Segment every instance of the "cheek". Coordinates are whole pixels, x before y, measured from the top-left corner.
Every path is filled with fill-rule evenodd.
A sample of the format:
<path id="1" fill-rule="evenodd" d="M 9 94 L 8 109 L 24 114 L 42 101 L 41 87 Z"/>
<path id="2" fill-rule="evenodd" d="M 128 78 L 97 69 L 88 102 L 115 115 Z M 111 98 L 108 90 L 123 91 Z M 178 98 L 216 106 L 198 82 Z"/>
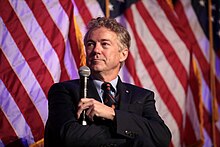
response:
<path id="1" fill-rule="evenodd" d="M 87 51 L 86 54 L 86 59 L 89 60 L 90 59 L 94 56 L 92 52 L 91 51 Z"/>
<path id="2" fill-rule="evenodd" d="M 91 52 L 90 50 L 86 50 L 86 56 L 88 56 L 92 53 Z"/>
<path id="3" fill-rule="evenodd" d="M 109 56 L 106 56 L 107 60 L 109 57 L 109 60 L 112 60 L 110 61 L 116 63 L 119 62 L 120 58 L 119 54 L 117 54 L 111 53 L 113 54 L 109 54 Z"/>

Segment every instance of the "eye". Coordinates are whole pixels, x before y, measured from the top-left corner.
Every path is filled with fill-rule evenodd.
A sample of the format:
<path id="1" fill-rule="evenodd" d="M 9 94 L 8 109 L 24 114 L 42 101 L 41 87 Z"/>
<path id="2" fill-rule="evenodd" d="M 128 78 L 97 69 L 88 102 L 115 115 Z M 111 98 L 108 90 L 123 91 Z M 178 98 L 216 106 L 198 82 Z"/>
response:
<path id="1" fill-rule="evenodd" d="M 103 48 L 108 48 L 110 45 L 110 43 L 108 42 L 102 42 L 101 44 Z"/>
<path id="2" fill-rule="evenodd" d="M 95 42 L 89 41 L 88 43 L 87 41 L 86 48 L 89 50 L 96 48 L 95 47 Z"/>

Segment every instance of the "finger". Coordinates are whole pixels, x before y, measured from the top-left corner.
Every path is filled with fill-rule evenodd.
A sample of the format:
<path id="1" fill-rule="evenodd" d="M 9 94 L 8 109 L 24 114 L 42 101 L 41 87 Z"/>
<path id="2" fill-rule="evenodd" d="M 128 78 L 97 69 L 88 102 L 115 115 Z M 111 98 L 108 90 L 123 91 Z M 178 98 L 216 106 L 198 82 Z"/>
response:
<path id="1" fill-rule="evenodd" d="M 89 116 L 91 112 L 92 110 L 93 112 L 93 106 L 91 106 L 87 109 L 86 114 L 88 116 Z"/>
<path id="2" fill-rule="evenodd" d="M 93 108 L 91 106 L 86 112 L 86 114 L 91 121 L 95 121 L 93 119 L 93 116 L 91 114 Z"/>
<path id="3" fill-rule="evenodd" d="M 91 108 L 87 110 L 89 110 L 87 114 L 88 117 L 93 121 L 94 121 L 94 116 L 97 116 L 98 118 L 98 113 L 99 112 L 95 111 L 94 107 L 89 107 Z"/>
<path id="4" fill-rule="evenodd" d="M 80 106 L 86 102 L 86 100 L 82 100 L 85 98 L 80 99 L 80 100 L 78 104 L 78 106 Z"/>
<path id="5" fill-rule="evenodd" d="M 90 101 L 95 99 L 92 98 L 82 98 L 79 100 L 83 103 L 89 102 Z"/>
<path id="6" fill-rule="evenodd" d="M 77 113 L 77 119 L 79 119 L 82 112 L 82 110 L 78 110 Z"/>
<path id="7" fill-rule="evenodd" d="M 83 98 L 79 101 L 78 106 L 78 110 L 80 107 L 84 107 L 84 104 L 88 103 L 88 102 L 92 100 L 90 98 L 90 100 L 86 98 Z"/>
<path id="8" fill-rule="evenodd" d="M 98 114 L 95 110 L 94 112 L 94 108 L 93 111 L 92 110 L 90 114 L 89 114 L 92 119 L 92 121 L 94 121 L 94 117 L 97 116 L 98 118 Z"/>
<path id="9" fill-rule="evenodd" d="M 89 108 L 84 105 L 86 104 L 81 103 L 83 104 L 81 104 L 78 106 L 77 117 L 79 119 L 82 112 L 86 109 L 87 109 Z"/>
<path id="10" fill-rule="evenodd" d="M 77 114 L 77 118 L 79 119 L 82 112 L 87 109 L 91 107 L 92 103 L 93 104 L 91 100 L 89 101 L 79 102 Z"/>

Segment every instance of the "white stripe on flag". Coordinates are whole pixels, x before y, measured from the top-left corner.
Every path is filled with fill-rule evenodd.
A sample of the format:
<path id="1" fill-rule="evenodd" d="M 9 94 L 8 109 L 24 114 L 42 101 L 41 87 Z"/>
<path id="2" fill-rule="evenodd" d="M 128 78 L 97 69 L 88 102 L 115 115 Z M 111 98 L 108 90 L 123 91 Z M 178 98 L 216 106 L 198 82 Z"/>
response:
<path id="1" fill-rule="evenodd" d="M 184 10 L 191 28 L 192 29 L 198 43 L 200 47 L 200 49 L 203 53 L 203 54 L 206 58 L 207 62 L 209 62 L 209 41 L 206 37 L 199 23 L 196 15 L 191 5 L 189 0 L 187 1 L 181 0 L 181 2 L 183 5 L 185 9 Z"/>
<path id="2" fill-rule="evenodd" d="M 13 39 L 10 34 L 7 30 L 6 27 L 0 27 L 0 34 L 4 36 L 4 42 L 0 42 L 0 48 L 1 46 L 3 52 L 7 58 L 11 66 L 11 67 L 14 71 L 23 85 L 28 94 L 31 99 L 33 103 L 37 109 L 44 124 L 45 124 L 48 116 L 48 106 L 47 104 L 48 102 L 44 93 L 41 88 L 32 71 L 22 55 L 16 45 Z M 0 25 L 3 26 L 5 26 L 4 25 L 1 18 L 0 19 Z M 35 87 L 35 89 L 32 88 Z"/>
<path id="3" fill-rule="evenodd" d="M 121 67 L 123 68 L 120 69 L 119 76 L 120 76 L 122 81 L 126 81 L 128 83 L 134 84 L 134 81 L 129 72 L 125 65 Z"/>
<path id="4" fill-rule="evenodd" d="M 175 30 L 167 18 L 168 17 L 164 14 L 163 10 L 159 9 L 160 8 L 159 4 L 155 1 L 156 2 L 151 2 L 143 1 L 144 6 L 145 6 L 152 18 L 156 18 L 154 20 L 158 27 L 169 42 L 176 52 L 175 52 L 178 56 L 181 61 L 181 62 L 185 68 L 185 69 L 188 73 L 189 69 L 189 52 L 186 46 L 182 41 L 178 35 L 175 31 Z"/>
<path id="5" fill-rule="evenodd" d="M 174 96 L 178 96 L 178 99 L 176 99 L 176 101 L 182 111 L 182 115 L 184 111 L 185 97 L 185 92 L 178 78 L 177 78 L 175 73 L 168 62 L 165 55 L 164 56 L 163 52 L 158 45 L 156 40 L 153 37 L 148 29 L 144 23 L 140 23 L 136 25 L 136 29 L 140 38 L 144 44 L 154 62 L 154 63 L 159 71 L 163 78 L 164 79 L 166 79 L 165 82 L 175 99 L 176 97 Z M 144 22 L 135 7 L 132 7 L 132 10 L 135 22 Z M 143 32 L 144 29 L 144 34 Z"/>
<path id="6" fill-rule="evenodd" d="M 172 115 L 167 108 L 165 104 L 161 98 L 161 95 L 159 95 L 158 91 L 153 82 L 148 72 L 143 65 L 143 63 L 140 57 L 137 49 L 137 45 L 134 39 L 132 40 L 131 41 L 131 45 L 130 52 L 135 59 L 135 63 L 136 71 L 138 76 L 141 81 L 141 83 L 143 86 L 144 87 L 150 89 L 154 91 L 155 95 L 158 95 L 158 97 L 155 96 L 156 100 L 156 105 L 158 112 L 159 110 L 160 115 L 164 120 L 166 124 L 167 124 L 169 128 L 173 128 L 172 129 L 171 131 L 173 136 L 175 136 L 172 140 L 174 145 L 179 145 L 180 143 L 180 134 L 178 126 L 175 119 L 174 119 Z M 130 32 L 131 38 L 134 38 L 133 33 L 128 22 L 125 19 L 124 21 L 126 24 L 127 30 Z"/>
<path id="7" fill-rule="evenodd" d="M 56 24 L 64 39 L 65 45 L 64 64 L 69 76 L 70 76 L 71 79 L 78 78 L 78 76 L 77 72 L 73 72 L 73 71 L 77 71 L 77 67 L 73 56 L 71 50 L 71 48 L 68 36 L 69 33 L 70 21 L 68 16 L 58 0 L 50 1 L 52 0 L 45 0 L 43 1 L 49 13 L 55 24 Z M 54 82 L 59 82 L 59 79 L 58 79 Z M 56 74 L 56 73 L 57 72 L 53 73 Z"/>
<path id="8" fill-rule="evenodd" d="M 3 112 L 7 118 L 9 122 L 13 128 L 17 135 L 18 136 L 22 137 L 20 138 L 25 138 L 28 142 L 28 144 L 30 144 L 34 143 L 34 138 L 31 132 L 30 128 L 26 122 L 22 114 L 10 93 L 7 90 L 1 79 L 0 82 L 0 91 L 2 99 L 1 97 L 0 101 L 0 106 Z M 1 147 L 1 143 L 0 145 Z"/>
<path id="9" fill-rule="evenodd" d="M 42 29 L 39 25 L 31 10 L 30 10 L 25 1 L 21 0 L 19 1 L 10 1 L 13 8 L 21 22 L 29 38 L 32 42 L 36 50 L 50 73 L 54 81 L 59 81 L 60 75 L 60 70 L 61 70 L 58 56 L 57 55 L 47 38 L 44 33 Z M 28 20 L 27 18 L 28 16 Z"/>
<path id="10" fill-rule="evenodd" d="M 187 98 L 186 103 L 186 112 L 189 117 L 190 121 L 191 121 L 193 130 L 195 130 L 196 139 L 199 140 L 200 138 L 200 129 L 199 120 L 196 108 L 195 104 L 196 105 L 193 99 L 193 97 L 192 92 L 190 88 L 188 88 Z"/>

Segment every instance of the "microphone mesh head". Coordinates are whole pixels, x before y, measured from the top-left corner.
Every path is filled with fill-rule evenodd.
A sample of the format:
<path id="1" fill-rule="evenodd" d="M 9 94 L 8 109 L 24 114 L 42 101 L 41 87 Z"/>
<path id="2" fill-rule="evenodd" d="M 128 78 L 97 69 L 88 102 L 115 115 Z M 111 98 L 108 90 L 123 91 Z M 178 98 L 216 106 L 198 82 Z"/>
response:
<path id="1" fill-rule="evenodd" d="M 79 75 L 84 77 L 88 77 L 91 73 L 90 68 L 86 66 L 83 66 L 79 68 Z"/>

